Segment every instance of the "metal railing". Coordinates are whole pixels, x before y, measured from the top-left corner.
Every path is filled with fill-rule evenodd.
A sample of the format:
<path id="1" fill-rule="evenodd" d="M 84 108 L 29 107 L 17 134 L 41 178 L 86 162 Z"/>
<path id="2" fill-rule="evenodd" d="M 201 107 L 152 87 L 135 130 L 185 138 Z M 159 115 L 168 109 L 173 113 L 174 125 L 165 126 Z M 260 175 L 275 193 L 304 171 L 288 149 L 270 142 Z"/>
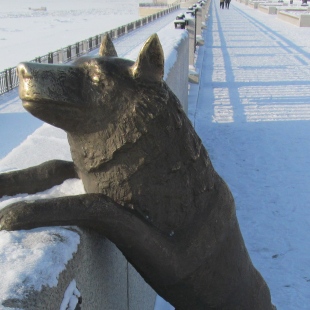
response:
<path id="1" fill-rule="evenodd" d="M 46 63 L 53 64 L 62 63 L 66 63 L 71 61 L 81 56 L 86 54 L 95 49 L 99 47 L 104 36 L 107 33 L 109 34 L 112 40 L 114 40 L 134 30 L 139 28 L 180 8 L 180 4 L 177 4 L 164 10 L 127 24 L 111 30 L 107 32 L 103 33 L 97 35 L 88 39 L 81 41 L 45 55 L 37 57 L 29 62 Z M 10 91 L 15 88 L 18 87 L 19 83 L 16 67 L 12 67 L 0 72 L 0 95 Z"/>

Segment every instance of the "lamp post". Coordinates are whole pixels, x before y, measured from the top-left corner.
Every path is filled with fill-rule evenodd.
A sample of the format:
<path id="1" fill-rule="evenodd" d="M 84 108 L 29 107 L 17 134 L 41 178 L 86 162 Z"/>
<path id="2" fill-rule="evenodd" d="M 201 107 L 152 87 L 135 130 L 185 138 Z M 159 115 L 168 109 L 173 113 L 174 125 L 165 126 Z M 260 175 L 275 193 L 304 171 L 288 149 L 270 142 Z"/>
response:
<path id="1" fill-rule="evenodd" d="M 194 35 L 194 54 L 196 51 L 196 36 L 197 28 L 196 30 L 197 24 L 197 13 L 196 15 L 197 10 L 195 8 L 194 11 L 195 20 Z"/>

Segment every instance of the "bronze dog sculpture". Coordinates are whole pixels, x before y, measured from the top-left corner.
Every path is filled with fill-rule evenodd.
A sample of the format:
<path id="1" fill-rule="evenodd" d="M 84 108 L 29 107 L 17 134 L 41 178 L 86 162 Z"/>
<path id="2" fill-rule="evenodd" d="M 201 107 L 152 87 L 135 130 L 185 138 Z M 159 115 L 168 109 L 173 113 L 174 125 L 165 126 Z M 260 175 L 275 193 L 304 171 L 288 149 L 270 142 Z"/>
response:
<path id="1" fill-rule="evenodd" d="M 88 194 L 11 204 L 0 211 L 1 229 L 11 230 L 26 229 L 43 226 L 75 225 L 93 229 L 110 239 L 155 291 L 179 310 L 205 310 L 210 309 L 233 310 L 273 310 L 269 289 L 258 271 L 253 267 L 240 232 L 235 212 L 234 200 L 227 186 L 213 168 L 206 150 L 181 107 L 179 101 L 163 80 L 164 60 L 162 48 L 157 35 L 152 35 L 145 44 L 135 62 L 119 58 L 109 37 L 103 40 L 98 57 L 82 57 L 70 65 L 49 65 L 25 63 L 19 65 L 20 95 L 25 109 L 38 118 L 66 130 L 74 162 L 53 161 L 24 170 L 0 175 L 0 195 L 11 195 L 21 192 L 35 192 L 61 183 L 65 178 L 80 177 Z"/>

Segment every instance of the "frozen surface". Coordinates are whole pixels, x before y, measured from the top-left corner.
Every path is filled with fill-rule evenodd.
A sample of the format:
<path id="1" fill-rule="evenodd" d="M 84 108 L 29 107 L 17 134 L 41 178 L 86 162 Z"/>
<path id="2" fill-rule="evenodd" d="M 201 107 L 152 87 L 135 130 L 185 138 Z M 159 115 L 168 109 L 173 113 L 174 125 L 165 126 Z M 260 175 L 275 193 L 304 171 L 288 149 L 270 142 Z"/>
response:
<path id="1" fill-rule="evenodd" d="M 92 0 L 88 1 L 76 0 L 32 0 L 28 1 L 20 0 L 14 0 L 10 1 L 0 0 L 0 71 L 10 67 L 15 67 L 19 62 L 31 60 L 38 56 L 46 55 L 47 53 L 75 43 L 138 19 L 138 2 L 135 0 L 118 0 L 114 1 L 102 0 Z M 28 8 L 36 8 L 46 7 L 47 11 L 36 11 Z"/>

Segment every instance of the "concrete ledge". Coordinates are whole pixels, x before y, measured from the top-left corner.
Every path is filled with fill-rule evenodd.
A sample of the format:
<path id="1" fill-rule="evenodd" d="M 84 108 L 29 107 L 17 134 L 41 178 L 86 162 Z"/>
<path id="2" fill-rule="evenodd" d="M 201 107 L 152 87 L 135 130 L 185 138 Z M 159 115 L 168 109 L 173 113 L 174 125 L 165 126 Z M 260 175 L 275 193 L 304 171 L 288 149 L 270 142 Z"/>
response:
<path id="1" fill-rule="evenodd" d="M 261 4 L 258 5 L 258 10 L 264 13 L 269 14 L 277 14 L 277 8 L 276 6 Z"/>
<path id="2" fill-rule="evenodd" d="M 186 35 L 179 41 L 177 46 L 175 46 L 176 52 L 177 50 L 177 55 L 176 60 L 173 66 L 170 70 L 165 80 L 168 85 L 181 102 L 183 108 L 187 115 L 188 107 L 188 78 L 189 56 L 189 37 L 190 36 Z"/>
<path id="3" fill-rule="evenodd" d="M 268 10 L 268 14 L 277 14 L 277 7 L 273 6 L 269 6 Z"/>
<path id="4" fill-rule="evenodd" d="M 299 15 L 290 14 L 289 12 L 293 10 L 280 10 L 282 11 L 278 11 L 277 18 L 297 26 L 300 27 L 310 27 L 310 14 L 302 14 L 302 13 Z"/>
<path id="5" fill-rule="evenodd" d="M 266 2 L 264 1 L 260 0 L 262 1 L 249 1 L 248 6 L 254 9 L 258 9 L 259 4 L 262 4 Z"/>
<path id="6" fill-rule="evenodd" d="M 307 14 L 302 14 L 301 16 L 300 14 L 299 21 L 299 27 L 310 27 L 310 16 L 309 14 L 305 15 Z"/>
<path id="7" fill-rule="evenodd" d="M 248 6 L 254 9 L 257 9 L 258 7 L 258 3 L 256 2 L 249 2 Z"/>

